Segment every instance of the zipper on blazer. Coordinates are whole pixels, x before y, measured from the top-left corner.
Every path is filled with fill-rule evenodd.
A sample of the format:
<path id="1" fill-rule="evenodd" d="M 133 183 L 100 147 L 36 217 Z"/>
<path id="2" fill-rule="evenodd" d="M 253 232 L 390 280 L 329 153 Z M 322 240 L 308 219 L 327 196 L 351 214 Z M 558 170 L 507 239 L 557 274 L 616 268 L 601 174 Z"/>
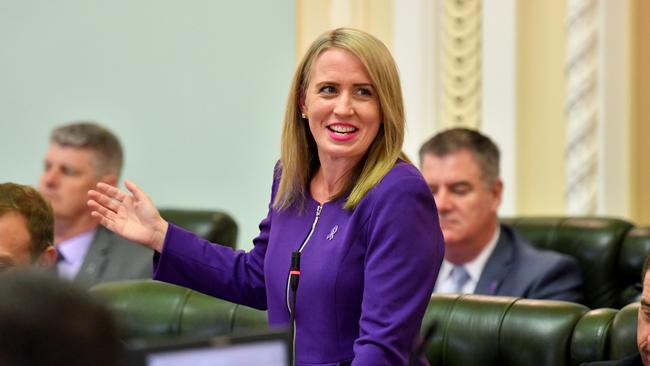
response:
<path id="1" fill-rule="evenodd" d="M 297 251 L 301 253 L 308 243 L 312 235 L 315 230 L 317 224 L 322 210 L 322 205 L 318 205 L 316 210 L 316 214 L 310 230 Z M 290 291 L 289 292 L 290 280 L 290 276 L 288 276 L 287 279 L 286 289 L 285 293 L 286 297 L 286 304 L 289 314 L 291 314 L 292 310 L 290 307 L 290 301 L 289 297 Z"/>
<path id="2" fill-rule="evenodd" d="M 319 204 L 317 207 L 316 214 L 310 230 L 306 237 L 297 251 L 301 253 L 306 246 L 315 230 L 317 224 L 323 207 Z M 292 324 L 292 355 L 293 365 L 296 366 L 296 327 L 295 316 Z M 286 305 L 289 313 L 290 319 L 292 316 L 292 311 L 290 303 L 290 283 L 291 275 L 287 276 L 286 295 Z M 294 307 L 295 305 L 295 298 L 294 300 Z M 298 294 L 294 294 L 294 298 L 295 296 Z M 295 312 L 295 309 L 292 310 Z"/>

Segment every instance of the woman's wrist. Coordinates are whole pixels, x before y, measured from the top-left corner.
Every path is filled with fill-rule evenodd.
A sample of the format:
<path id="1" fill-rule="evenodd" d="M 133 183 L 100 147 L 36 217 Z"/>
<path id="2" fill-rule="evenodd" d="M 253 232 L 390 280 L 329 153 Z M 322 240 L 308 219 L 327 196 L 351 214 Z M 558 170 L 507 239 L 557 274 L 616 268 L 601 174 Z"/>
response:
<path id="1" fill-rule="evenodd" d="M 161 253 L 163 248 L 165 239 L 169 226 L 168 222 L 161 218 L 160 217 L 159 223 L 156 227 L 152 240 L 152 249 L 160 253 Z"/>

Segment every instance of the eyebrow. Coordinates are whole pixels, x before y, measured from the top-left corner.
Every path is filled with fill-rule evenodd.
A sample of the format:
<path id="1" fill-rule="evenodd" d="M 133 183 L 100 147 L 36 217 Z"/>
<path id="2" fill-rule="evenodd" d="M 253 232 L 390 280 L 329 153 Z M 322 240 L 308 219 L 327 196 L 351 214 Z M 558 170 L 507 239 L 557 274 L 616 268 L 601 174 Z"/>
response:
<path id="1" fill-rule="evenodd" d="M 463 181 L 454 182 L 450 184 L 449 184 L 446 186 L 450 188 L 448 189 L 468 188 L 472 188 L 474 186 L 468 181 Z"/>
<path id="2" fill-rule="evenodd" d="M 328 85 L 332 85 L 339 86 L 341 83 L 330 81 L 323 81 L 316 83 L 315 86 Z M 354 83 L 353 86 L 360 87 L 358 86 L 363 86 L 370 87 L 374 88 L 374 85 L 371 83 Z"/>
<path id="3" fill-rule="evenodd" d="M 452 189 L 454 188 L 465 187 L 473 187 L 473 185 L 468 181 L 459 181 L 457 182 L 453 182 L 448 184 L 442 183 L 444 184 L 437 183 L 433 184 L 429 184 L 427 185 L 431 188 L 438 188 L 442 186 L 448 187 Z"/>

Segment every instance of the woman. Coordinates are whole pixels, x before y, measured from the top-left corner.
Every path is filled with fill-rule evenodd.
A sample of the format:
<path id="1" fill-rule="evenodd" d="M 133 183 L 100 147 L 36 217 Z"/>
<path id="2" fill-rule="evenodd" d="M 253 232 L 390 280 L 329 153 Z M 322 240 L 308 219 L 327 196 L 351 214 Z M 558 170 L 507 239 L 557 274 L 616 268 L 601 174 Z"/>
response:
<path id="1" fill-rule="evenodd" d="M 89 204 L 103 225 L 132 240 L 155 249 L 154 278 L 178 284 L 231 301 L 261 309 L 267 309 L 270 325 L 288 325 L 295 314 L 295 365 L 406 365 L 444 255 L 443 240 L 432 195 L 420 174 L 401 152 L 404 132 L 404 115 L 398 72 L 389 51 L 379 40 L 361 30 L 337 29 L 325 33 L 314 42 L 296 70 L 287 104 L 283 128 L 281 158 L 275 170 L 268 216 L 260 223 L 260 234 L 254 241 L 254 248 L 247 253 L 213 245 L 163 220 L 148 197 L 132 183 L 126 182 L 130 195 L 104 184 L 98 185 L 98 191 L 91 191 Z M 295 297 L 288 277 L 293 252 L 301 252 L 300 286 Z"/>

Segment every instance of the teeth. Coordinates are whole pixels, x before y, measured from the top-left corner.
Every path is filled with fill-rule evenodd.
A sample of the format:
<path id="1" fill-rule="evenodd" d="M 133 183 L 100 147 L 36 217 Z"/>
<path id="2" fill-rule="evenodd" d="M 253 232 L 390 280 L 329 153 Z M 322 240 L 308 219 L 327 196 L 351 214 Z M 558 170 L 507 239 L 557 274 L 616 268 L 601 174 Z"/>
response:
<path id="1" fill-rule="evenodd" d="M 337 125 L 334 125 L 327 127 L 334 132 L 343 134 L 348 133 L 350 133 L 356 131 L 356 128 L 355 128 L 351 126 Z"/>

